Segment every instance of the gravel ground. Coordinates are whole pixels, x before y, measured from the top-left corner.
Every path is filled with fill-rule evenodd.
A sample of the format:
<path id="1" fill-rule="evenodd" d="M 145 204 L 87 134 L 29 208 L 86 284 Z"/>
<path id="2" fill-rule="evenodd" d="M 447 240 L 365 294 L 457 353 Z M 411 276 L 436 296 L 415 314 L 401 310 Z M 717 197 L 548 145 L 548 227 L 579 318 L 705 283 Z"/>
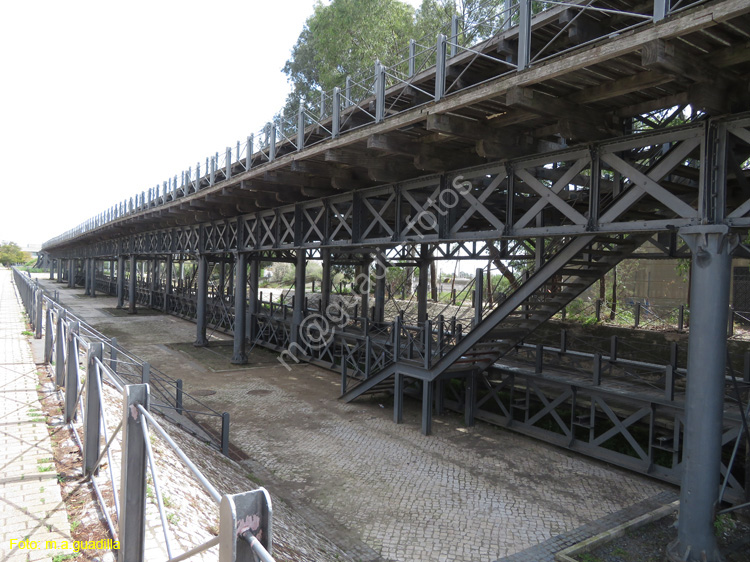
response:
<path id="1" fill-rule="evenodd" d="M 665 549 L 667 544 L 676 538 L 676 515 L 670 515 L 652 523 L 631 531 L 620 537 L 590 552 L 581 554 L 575 558 L 580 562 L 662 562 L 665 558 Z M 727 562 L 750 562 L 750 523 L 729 515 L 722 517 L 716 525 L 718 542 Z"/>

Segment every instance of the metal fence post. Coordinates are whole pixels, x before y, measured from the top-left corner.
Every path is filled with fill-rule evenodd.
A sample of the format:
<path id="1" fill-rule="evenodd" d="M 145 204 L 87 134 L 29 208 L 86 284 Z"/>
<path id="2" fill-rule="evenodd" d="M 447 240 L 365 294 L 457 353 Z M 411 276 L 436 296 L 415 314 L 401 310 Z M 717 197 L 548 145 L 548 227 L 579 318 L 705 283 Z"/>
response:
<path id="1" fill-rule="evenodd" d="M 602 372 L 601 365 L 601 354 L 598 353 L 593 356 L 593 384 L 597 386 L 601 386 L 601 376 Z"/>
<path id="2" fill-rule="evenodd" d="M 110 343 L 110 361 L 109 366 L 113 373 L 117 373 L 118 354 L 117 345 L 118 345 L 116 337 L 112 337 Z"/>
<path id="3" fill-rule="evenodd" d="M 634 328 L 638 328 L 640 323 L 641 306 L 641 302 L 636 302 L 635 306 L 634 321 Z"/>
<path id="4" fill-rule="evenodd" d="M 65 355 L 66 335 L 64 329 L 64 321 L 67 313 L 62 308 L 57 315 L 56 332 L 55 357 L 55 383 L 57 387 L 62 387 L 65 383 Z"/>
<path id="5" fill-rule="evenodd" d="M 670 10 L 670 0 L 654 0 L 654 6 L 653 21 L 657 22 L 665 18 L 669 14 Z"/>
<path id="6" fill-rule="evenodd" d="M 118 553 L 118 562 L 139 562 L 143 560 L 145 551 L 146 471 L 147 456 L 144 435 L 140 424 L 146 423 L 145 418 L 136 407 L 140 405 L 145 409 L 149 409 L 149 387 L 145 384 L 124 386 L 123 423 L 122 452 L 122 464 L 120 498 L 119 536 L 121 548 Z"/>
<path id="7" fill-rule="evenodd" d="M 90 343 L 87 360 L 85 417 L 84 454 L 84 475 L 93 475 L 96 471 L 100 448 L 100 430 L 101 404 L 100 399 L 101 381 L 96 360 L 102 361 L 103 343 Z"/>
<path id="8" fill-rule="evenodd" d="M 175 404 L 177 413 L 181 415 L 183 412 L 183 383 L 182 379 L 176 379 L 176 385 Z"/>
<path id="9" fill-rule="evenodd" d="M 477 268 L 475 274 L 474 308 L 474 324 L 475 328 L 482 320 L 483 302 L 483 268 Z"/>
<path id="10" fill-rule="evenodd" d="M 458 33 L 458 15 L 453 15 L 451 19 L 451 35 L 450 40 L 451 44 L 450 49 L 450 57 L 454 57 L 457 53 Z"/>
<path id="11" fill-rule="evenodd" d="M 34 317 L 35 339 L 42 339 L 43 308 L 43 293 L 41 289 L 37 289 L 34 291 L 35 297 L 35 313 Z"/>
<path id="12" fill-rule="evenodd" d="M 416 43 L 415 39 L 410 39 L 409 44 L 408 72 L 408 76 L 409 78 L 413 77 L 415 73 Z"/>
<path id="13" fill-rule="evenodd" d="M 535 351 L 535 373 L 539 374 L 543 372 L 544 348 L 543 344 L 537 344 Z"/>
<path id="14" fill-rule="evenodd" d="M 46 321 L 45 342 L 44 351 L 45 363 L 50 364 L 52 361 L 53 333 L 54 331 L 52 317 L 52 309 L 48 306 L 46 313 Z"/>
<path id="15" fill-rule="evenodd" d="M 79 322 L 71 322 L 68 327 L 67 340 L 67 358 L 65 380 L 64 384 L 65 386 L 65 422 L 70 423 L 75 417 L 77 396 L 80 377 L 79 376 L 79 358 L 77 336 L 79 329 Z"/>
<path id="16" fill-rule="evenodd" d="M 300 101 L 300 105 L 298 109 L 297 132 L 297 151 L 303 150 L 304 146 L 305 127 L 304 120 L 304 110 L 303 103 L 304 102 Z"/>
<path id="17" fill-rule="evenodd" d="M 254 147 L 254 135 L 250 134 L 247 138 L 246 154 L 245 161 L 246 159 L 245 165 L 247 170 L 250 170 L 252 166 L 252 159 Z"/>
<path id="18" fill-rule="evenodd" d="M 272 555 L 273 521 L 273 512 L 270 494 L 262 487 L 256 490 L 222 497 L 220 505 L 219 562 L 254 562 L 258 559 L 253 552 L 252 543 L 259 543 L 268 553 Z"/>
<path id="19" fill-rule="evenodd" d="M 276 145 L 276 123 L 272 123 L 270 129 L 270 134 L 268 152 L 269 150 L 269 161 L 275 161 Z"/>
<path id="20" fill-rule="evenodd" d="M 232 176 L 232 165 L 231 163 L 232 151 L 231 147 L 226 147 L 226 162 L 225 173 L 226 179 L 230 179 Z M 238 157 L 239 160 L 239 154 Z"/>
<path id="21" fill-rule="evenodd" d="M 520 13 L 519 17 L 518 46 L 518 70 L 523 70 L 529 67 L 531 56 L 531 18 L 532 14 L 531 5 L 531 0 L 519 0 L 519 7 Z"/>
<path id="22" fill-rule="evenodd" d="M 221 453 L 228 457 L 229 449 L 229 435 L 230 415 L 227 411 L 222 414 L 221 444 Z"/>
<path id="23" fill-rule="evenodd" d="M 332 138 L 338 138 L 340 131 L 340 111 L 341 107 L 340 100 L 340 88 L 334 87 L 333 93 L 332 108 Z"/>
<path id="24" fill-rule="evenodd" d="M 375 119 L 376 123 L 384 122 L 385 112 L 385 69 L 378 59 L 375 63 L 375 96 L 376 100 Z"/>
<path id="25" fill-rule="evenodd" d="M 445 93 L 446 63 L 446 36 L 440 33 L 437 38 L 436 49 L 435 91 L 435 101 L 439 101 L 444 97 Z"/>
<path id="26" fill-rule="evenodd" d="M 150 364 L 147 362 L 143 362 L 141 371 L 141 383 L 144 384 L 149 384 L 150 382 Z"/>

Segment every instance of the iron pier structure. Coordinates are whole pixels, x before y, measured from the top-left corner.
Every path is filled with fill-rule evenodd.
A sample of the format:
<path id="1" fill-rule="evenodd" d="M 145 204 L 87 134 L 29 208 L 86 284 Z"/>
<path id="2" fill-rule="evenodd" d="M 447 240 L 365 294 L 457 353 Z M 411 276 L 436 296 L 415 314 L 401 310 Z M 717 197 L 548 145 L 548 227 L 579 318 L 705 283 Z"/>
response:
<path id="1" fill-rule="evenodd" d="M 682 485 L 679 537 L 668 549 L 673 560 L 719 560 L 712 523 L 719 497 L 736 505 L 748 501 L 748 476 L 735 461 L 747 453 L 745 399 L 749 375 L 727 370 L 727 319 L 731 255 L 741 250 L 750 222 L 750 4 L 747 0 L 677 1 L 572 0 L 564 2 L 507 1 L 485 40 L 471 46 L 461 44 L 462 22 L 454 18 L 450 32 L 426 46 L 411 41 L 403 61 L 376 61 L 369 76 L 352 78 L 292 116 L 282 118 L 233 147 L 108 210 L 43 245 L 58 281 L 117 296 L 119 307 L 149 306 L 197 321 L 196 345 L 208 345 L 207 330 L 218 329 L 234 334 L 234 363 L 246 363 L 249 344 L 275 349 L 286 364 L 307 360 L 341 374 L 341 396 L 348 401 L 372 392 L 394 393 L 394 420 L 400 423 L 405 393 L 422 398 L 422 431 L 429 435 L 433 416 L 449 408 L 463 412 L 468 425 L 480 418 Z M 555 349 L 533 347 L 532 364 L 519 363 L 532 333 L 623 260 L 656 255 L 692 258 L 688 364 L 623 363 L 613 354 L 571 355 L 564 342 Z M 475 273 L 469 285 L 455 286 L 447 303 L 435 296 L 435 264 L 469 261 Z M 261 263 L 294 263 L 294 290 L 281 295 L 261 289 Z M 341 266 L 355 267 L 357 281 L 346 290 L 334 281 Z M 306 289 L 310 262 L 323 265 L 319 291 Z M 399 286 L 389 280 L 389 267 L 404 267 L 410 274 Z M 571 360 L 588 362 L 582 372 L 571 368 Z M 625 376 L 643 368 L 654 376 Z M 560 361 L 556 368 L 544 367 L 552 356 Z"/>

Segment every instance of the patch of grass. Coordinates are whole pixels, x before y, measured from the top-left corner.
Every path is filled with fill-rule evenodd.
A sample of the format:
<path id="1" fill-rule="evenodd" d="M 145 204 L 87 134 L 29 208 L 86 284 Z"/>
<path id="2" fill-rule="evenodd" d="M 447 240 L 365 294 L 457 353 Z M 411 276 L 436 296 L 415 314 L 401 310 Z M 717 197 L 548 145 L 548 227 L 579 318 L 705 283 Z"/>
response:
<path id="1" fill-rule="evenodd" d="M 65 561 L 77 559 L 79 557 L 79 553 L 72 553 L 68 554 L 58 554 L 53 556 L 52 558 L 52 562 L 65 562 Z"/>
<path id="2" fill-rule="evenodd" d="M 22 335 L 27 336 L 33 336 L 34 334 L 34 332 L 27 330 L 25 330 L 21 332 Z"/>
<path id="3" fill-rule="evenodd" d="M 718 516 L 714 522 L 715 536 L 721 536 L 727 532 L 732 530 L 736 527 L 736 523 L 732 517 L 728 514 L 722 514 Z"/>
<path id="4" fill-rule="evenodd" d="M 171 524 L 177 524 L 180 520 L 179 516 L 175 513 L 171 513 L 167 514 L 167 521 Z"/>
<path id="5" fill-rule="evenodd" d="M 75 532 L 77 528 L 81 525 L 81 522 L 77 520 L 71 518 L 70 523 L 71 532 Z"/>
<path id="6" fill-rule="evenodd" d="M 600 558 L 590 553 L 583 553 L 579 559 L 580 562 L 602 562 Z"/>
<path id="7" fill-rule="evenodd" d="M 168 508 L 174 506 L 174 503 L 171 498 L 168 494 L 163 494 L 162 497 L 162 502 L 164 506 Z"/>
<path id="8" fill-rule="evenodd" d="M 39 465 L 37 468 L 38 472 L 42 473 L 49 472 L 53 470 L 53 467 L 50 465 Z"/>
<path id="9" fill-rule="evenodd" d="M 49 463 L 53 460 L 50 458 L 40 458 L 42 459 L 37 459 L 37 463 L 40 464 Z"/>

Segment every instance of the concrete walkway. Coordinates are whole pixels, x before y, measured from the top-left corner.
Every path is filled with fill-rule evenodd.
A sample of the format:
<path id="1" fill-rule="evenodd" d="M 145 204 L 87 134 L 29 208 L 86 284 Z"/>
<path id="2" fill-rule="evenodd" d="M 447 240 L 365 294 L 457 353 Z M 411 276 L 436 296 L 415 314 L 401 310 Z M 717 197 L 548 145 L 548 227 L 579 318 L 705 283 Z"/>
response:
<path id="1" fill-rule="evenodd" d="M 66 540 L 71 542 L 70 527 L 61 495 L 53 460 L 52 445 L 37 393 L 39 381 L 29 342 L 29 337 L 21 334 L 26 330 L 21 302 L 14 287 L 10 270 L 2 268 L 0 272 L 0 555 L 0 562 L 50 560 L 54 554 L 73 551 L 54 547 L 49 541 L 55 541 L 58 547 Z"/>

